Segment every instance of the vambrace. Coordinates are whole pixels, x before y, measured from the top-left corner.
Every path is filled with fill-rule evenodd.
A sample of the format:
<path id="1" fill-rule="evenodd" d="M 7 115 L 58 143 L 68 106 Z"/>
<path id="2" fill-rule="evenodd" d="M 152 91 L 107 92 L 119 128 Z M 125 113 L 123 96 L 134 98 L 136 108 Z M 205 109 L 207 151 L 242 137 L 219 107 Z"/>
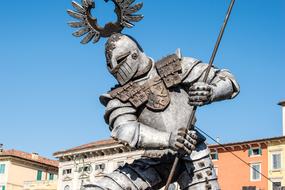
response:
<path id="1" fill-rule="evenodd" d="M 111 134 L 112 138 L 119 141 L 119 142 L 125 144 L 123 145 L 128 145 L 131 147 L 137 147 L 137 146 L 139 139 L 139 135 L 140 131 L 139 127 L 140 127 L 138 122 L 127 122 L 129 123 L 124 123 L 120 125 L 114 127 Z"/>
<path id="2" fill-rule="evenodd" d="M 123 103 L 117 99 L 113 99 L 108 103 L 105 115 L 105 119 L 108 124 L 111 131 L 111 135 L 114 139 L 119 141 L 119 142 L 134 148 L 152 148 L 156 149 L 163 148 L 168 148 L 170 145 L 170 138 L 171 134 L 167 132 L 162 132 L 138 122 L 136 113 L 136 109 L 128 103 Z"/>
<path id="3" fill-rule="evenodd" d="M 207 83 L 210 84 L 213 90 L 212 92 L 213 94 L 211 98 L 211 101 L 218 101 L 226 99 L 231 99 L 235 97 L 239 94 L 240 88 L 235 78 L 228 70 L 215 68 L 216 67 L 212 67 L 210 70 L 207 80 Z M 183 83 L 188 86 L 188 87 L 197 82 L 203 82 L 207 68 L 208 68 L 208 64 L 207 64 L 199 62 L 193 66 L 192 67 L 187 73 L 185 68 L 185 73 L 183 79 Z M 181 65 L 185 67 L 186 63 Z"/>
<path id="4" fill-rule="evenodd" d="M 212 101 L 218 101 L 226 99 L 231 99 L 238 95 L 240 88 L 233 75 L 226 70 L 222 70 L 218 72 L 217 72 L 216 76 L 213 79 L 211 83 L 211 85 L 213 89 L 213 93 L 212 98 L 211 96 Z"/>
<path id="5" fill-rule="evenodd" d="M 142 124 L 136 121 L 132 121 L 134 122 L 129 122 L 125 123 L 115 126 L 114 127 L 112 131 L 112 137 L 124 144 L 127 144 L 132 147 L 137 148 L 167 148 L 169 147 L 170 133 L 164 132 L 162 132 Z M 120 117 L 124 117 L 126 116 L 122 116 Z"/>
<path id="6" fill-rule="evenodd" d="M 146 148 L 158 148 L 162 149 L 163 148 L 167 148 L 170 146 L 169 141 L 170 143 L 170 139 L 171 133 L 159 131 L 153 128 L 147 126 L 140 123 L 140 134 L 138 143 L 138 147 Z"/>

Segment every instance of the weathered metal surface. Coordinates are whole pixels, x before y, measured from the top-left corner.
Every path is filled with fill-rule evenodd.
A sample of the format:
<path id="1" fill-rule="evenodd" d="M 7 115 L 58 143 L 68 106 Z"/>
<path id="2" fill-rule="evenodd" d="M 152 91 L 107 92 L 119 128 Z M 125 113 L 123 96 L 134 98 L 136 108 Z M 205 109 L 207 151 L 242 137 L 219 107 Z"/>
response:
<path id="1" fill-rule="evenodd" d="M 139 3 L 134 5 L 133 6 L 134 0 L 111 0 L 115 5 L 115 13 L 117 16 L 117 22 L 112 22 L 106 23 L 104 27 L 99 26 L 97 18 L 92 15 L 90 10 L 95 9 L 95 4 L 94 0 L 82 0 L 81 5 L 73 0 L 72 5 L 75 10 L 67 10 L 68 14 L 72 17 L 79 20 L 79 22 L 70 22 L 68 23 L 71 27 L 76 28 L 84 27 L 84 29 L 78 32 L 74 33 L 74 36 L 79 37 L 83 35 L 87 34 L 85 38 L 80 42 L 83 44 L 87 44 L 93 39 L 93 43 L 97 43 L 101 37 L 109 37 L 115 33 L 119 33 L 126 27 L 130 28 L 134 26 L 133 22 L 138 22 L 142 20 L 143 16 L 139 14 L 135 14 L 143 7 L 143 3 Z M 104 0 L 107 2 L 110 0 Z"/>

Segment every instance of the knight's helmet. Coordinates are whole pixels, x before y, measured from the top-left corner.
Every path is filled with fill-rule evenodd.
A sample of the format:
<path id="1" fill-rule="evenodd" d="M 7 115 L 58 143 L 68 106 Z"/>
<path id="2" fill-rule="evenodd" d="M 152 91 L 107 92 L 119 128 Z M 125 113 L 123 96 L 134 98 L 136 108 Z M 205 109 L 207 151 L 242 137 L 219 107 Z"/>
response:
<path id="1" fill-rule="evenodd" d="M 137 77 L 140 75 L 138 71 L 140 66 L 140 70 L 146 69 L 143 66 L 149 66 L 145 62 L 147 61 L 146 56 L 143 51 L 139 44 L 133 39 L 129 36 L 117 33 L 111 36 L 108 40 L 106 44 L 105 51 L 107 66 L 109 71 L 118 81 L 122 85 L 128 82 L 135 77 Z"/>
<path id="2" fill-rule="evenodd" d="M 86 44 L 93 40 L 93 43 L 97 43 L 101 37 L 109 38 L 106 43 L 106 57 L 108 70 L 111 72 L 121 85 L 125 84 L 133 78 L 143 73 L 139 71 L 140 64 L 148 60 L 137 42 L 131 37 L 120 33 L 126 27 L 130 28 L 134 26 L 133 22 L 137 22 L 142 20 L 143 16 L 139 14 L 134 14 L 142 8 L 143 3 L 133 4 L 135 0 L 105 0 L 106 2 L 111 1 L 115 4 L 115 12 L 117 16 L 117 20 L 114 24 L 113 22 L 108 23 L 103 27 L 99 26 L 97 18 L 93 17 L 91 14 L 91 10 L 95 8 L 95 4 L 94 0 L 82 0 L 82 4 L 73 1 L 72 4 L 75 10 L 67 10 L 68 14 L 74 18 L 78 19 L 78 21 L 69 22 L 69 25 L 74 28 L 81 28 L 72 34 L 77 37 L 85 36 L 81 42 L 82 44 Z M 150 65 L 148 64 L 142 64 L 145 65 Z"/>

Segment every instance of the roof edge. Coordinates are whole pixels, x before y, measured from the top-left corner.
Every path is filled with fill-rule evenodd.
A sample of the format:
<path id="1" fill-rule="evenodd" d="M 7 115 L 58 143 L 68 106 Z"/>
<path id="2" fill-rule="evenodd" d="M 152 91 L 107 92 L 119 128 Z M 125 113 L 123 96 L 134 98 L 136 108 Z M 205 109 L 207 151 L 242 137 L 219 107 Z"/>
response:
<path id="1" fill-rule="evenodd" d="M 39 158 L 37 159 L 30 158 L 22 156 L 16 153 L 19 153 L 27 155 L 31 155 L 31 153 L 23 152 L 24 151 L 20 151 L 13 149 L 9 149 L 11 150 L 5 150 L 0 154 L 0 158 L 10 157 L 11 158 L 17 158 L 23 160 L 30 161 L 28 162 L 33 162 L 38 164 L 43 165 L 50 167 L 58 168 L 59 162 L 56 160 L 50 159 L 39 155 Z"/>
<path id="2" fill-rule="evenodd" d="M 284 139 L 285 141 L 285 136 L 281 136 L 277 137 L 267 138 L 252 140 L 244 141 L 237 142 L 227 143 L 223 143 L 222 146 L 233 146 L 243 144 L 258 143 L 271 141 L 280 140 Z M 210 147 L 208 148 L 214 148 L 219 147 L 222 145 L 216 144 L 212 144 L 208 146 Z"/>
<path id="3" fill-rule="evenodd" d="M 88 149 L 98 148 L 102 148 L 109 145 L 118 145 L 118 142 L 112 139 L 104 139 L 106 140 L 102 140 L 93 142 L 86 144 L 81 145 L 73 148 L 64 150 L 58 151 L 54 153 L 53 154 L 54 157 L 60 157 L 62 154 L 75 153 L 79 151 L 90 150 Z"/>

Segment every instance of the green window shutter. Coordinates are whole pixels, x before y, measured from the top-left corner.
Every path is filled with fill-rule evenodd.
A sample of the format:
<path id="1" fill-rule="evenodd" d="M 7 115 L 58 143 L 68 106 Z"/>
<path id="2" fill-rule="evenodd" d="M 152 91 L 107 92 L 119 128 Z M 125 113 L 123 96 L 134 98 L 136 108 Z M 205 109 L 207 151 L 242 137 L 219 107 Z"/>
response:
<path id="1" fill-rule="evenodd" d="M 0 164 L 0 174 L 4 174 L 5 172 L 5 164 Z"/>
<path id="2" fill-rule="evenodd" d="M 262 155 L 262 148 L 260 146 L 259 150 L 259 154 Z"/>
<path id="3" fill-rule="evenodd" d="M 49 180 L 54 180 L 54 174 L 51 174 L 50 172 L 49 176 Z"/>
<path id="4" fill-rule="evenodd" d="M 248 151 L 248 156 L 251 156 L 252 154 L 252 149 L 251 147 Z"/>
<path id="5" fill-rule="evenodd" d="M 37 181 L 41 181 L 42 179 L 42 171 L 40 170 L 38 170 L 37 175 Z"/>
<path id="6" fill-rule="evenodd" d="M 2 186 L 2 190 L 5 190 L 6 189 L 5 186 Z"/>

